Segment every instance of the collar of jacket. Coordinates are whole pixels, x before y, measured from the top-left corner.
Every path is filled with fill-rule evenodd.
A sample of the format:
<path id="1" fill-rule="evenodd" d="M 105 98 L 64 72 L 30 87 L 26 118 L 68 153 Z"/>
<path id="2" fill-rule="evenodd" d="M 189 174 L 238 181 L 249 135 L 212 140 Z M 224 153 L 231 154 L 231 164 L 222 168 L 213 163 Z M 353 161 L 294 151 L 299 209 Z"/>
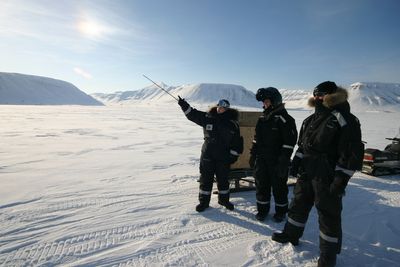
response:
<path id="1" fill-rule="evenodd" d="M 268 109 L 263 111 L 264 115 L 264 118 L 267 120 L 276 114 L 281 113 L 285 110 L 285 108 L 284 103 L 282 103 L 280 104 L 274 108 L 272 109 Z"/>
<path id="2" fill-rule="evenodd" d="M 335 93 L 326 95 L 323 99 L 323 103 L 322 101 L 323 106 L 318 109 L 320 110 L 317 111 L 316 104 L 314 97 L 309 98 L 308 102 L 308 106 L 316 108 L 316 112 L 332 111 L 333 109 L 344 112 L 350 112 L 350 106 L 347 100 L 348 100 L 348 94 L 347 90 L 341 87 L 338 87 L 337 91 Z"/>
<path id="3" fill-rule="evenodd" d="M 341 87 L 338 87 L 337 91 L 335 93 L 331 94 L 325 95 L 323 99 L 323 105 L 328 108 L 331 109 L 335 109 L 337 105 L 338 106 L 346 102 L 348 98 L 348 94 L 347 90 Z M 311 108 L 316 106 L 316 102 L 313 96 L 308 100 L 308 104 Z"/>
<path id="4" fill-rule="evenodd" d="M 219 118 L 223 119 L 232 120 L 238 121 L 239 117 L 239 112 L 237 109 L 231 108 L 227 108 L 225 112 L 220 114 L 217 113 L 217 106 L 214 106 L 213 108 L 212 106 L 208 112 L 212 117 Z"/>

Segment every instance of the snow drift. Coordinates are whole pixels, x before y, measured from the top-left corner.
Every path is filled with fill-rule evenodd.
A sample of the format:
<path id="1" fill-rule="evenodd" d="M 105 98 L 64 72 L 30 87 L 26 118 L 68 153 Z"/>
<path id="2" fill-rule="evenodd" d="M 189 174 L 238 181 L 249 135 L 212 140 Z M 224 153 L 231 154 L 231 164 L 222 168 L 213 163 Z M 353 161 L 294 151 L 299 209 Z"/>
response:
<path id="1" fill-rule="evenodd" d="M 50 78 L 37 76 L 14 73 L 8 73 L 0 72 L 0 104 L 23 105 L 103 105 L 102 103 L 81 91 L 72 84 L 64 81 Z"/>

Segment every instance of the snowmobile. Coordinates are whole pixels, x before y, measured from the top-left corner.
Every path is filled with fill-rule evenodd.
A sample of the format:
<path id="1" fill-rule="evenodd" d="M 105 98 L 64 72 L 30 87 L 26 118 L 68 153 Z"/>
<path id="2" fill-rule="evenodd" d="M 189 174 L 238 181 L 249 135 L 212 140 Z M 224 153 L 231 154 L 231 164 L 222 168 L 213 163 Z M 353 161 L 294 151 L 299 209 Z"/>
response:
<path id="1" fill-rule="evenodd" d="M 391 140 L 392 142 L 391 144 L 387 145 L 383 151 L 376 149 L 369 148 L 365 149 L 363 161 L 362 172 L 370 175 L 377 176 L 396 174 L 400 174 L 400 134 L 393 138 L 386 138 L 387 140 Z"/>

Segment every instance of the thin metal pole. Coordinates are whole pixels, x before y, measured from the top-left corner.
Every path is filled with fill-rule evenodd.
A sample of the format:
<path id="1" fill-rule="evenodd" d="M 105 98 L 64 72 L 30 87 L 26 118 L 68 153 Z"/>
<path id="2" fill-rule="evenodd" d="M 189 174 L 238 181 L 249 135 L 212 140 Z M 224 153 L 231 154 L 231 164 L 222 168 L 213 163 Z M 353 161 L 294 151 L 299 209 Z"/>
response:
<path id="1" fill-rule="evenodd" d="M 150 81 L 159 88 L 175 99 L 177 102 L 178 100 L 178 99 L 166 90 L 157 84 L 152 80 L 145 75 L 143 74 L 144 77 Z"/>

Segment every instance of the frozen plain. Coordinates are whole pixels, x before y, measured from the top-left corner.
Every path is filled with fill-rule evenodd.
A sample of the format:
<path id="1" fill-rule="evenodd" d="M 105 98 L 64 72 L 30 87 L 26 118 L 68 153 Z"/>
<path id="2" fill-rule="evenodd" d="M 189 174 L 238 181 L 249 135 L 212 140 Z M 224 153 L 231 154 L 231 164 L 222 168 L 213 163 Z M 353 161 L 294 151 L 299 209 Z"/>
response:
<path id="1" fill-rule="evenodd" d="M 316 212 L 312 211 L 300 246 L 280 245 L 270 240 L 271 232 L 283 229 L 283 223 L 278 224 L 269 219 L 262 223 L 255 220 L 255 195 L 254 191 L 232 194 L 235 211 L 229 211 L 219 206 L 214 195 L 209 210 L 200 214 L 194 211 L 198 192 L 198 166 L 203 130 L 187 120 L 177 105 L 138 104 L 130 106 L 83 107 L 77 106 L 0 106 L 0 183 L 0 266 L 276 266 L 315 266 L 318 256 L 318 234 Z M 343 249 L 338 258 L 338 266 L 400 266 L 400 176 L 390 176 L 383 179 L 357 173 L 350 181 L 344 201 L 343 220 Z M 364 112 L 356 114 L 362 123 L 363 140 L 368 142 L 367 147 L 384 148 L 388 141 L 383 138 L 396 136 L 399 128 L 400 113 Z M 289 110 L 300 128 L 302 120 L 311 113 L 304 110 Z"/>

